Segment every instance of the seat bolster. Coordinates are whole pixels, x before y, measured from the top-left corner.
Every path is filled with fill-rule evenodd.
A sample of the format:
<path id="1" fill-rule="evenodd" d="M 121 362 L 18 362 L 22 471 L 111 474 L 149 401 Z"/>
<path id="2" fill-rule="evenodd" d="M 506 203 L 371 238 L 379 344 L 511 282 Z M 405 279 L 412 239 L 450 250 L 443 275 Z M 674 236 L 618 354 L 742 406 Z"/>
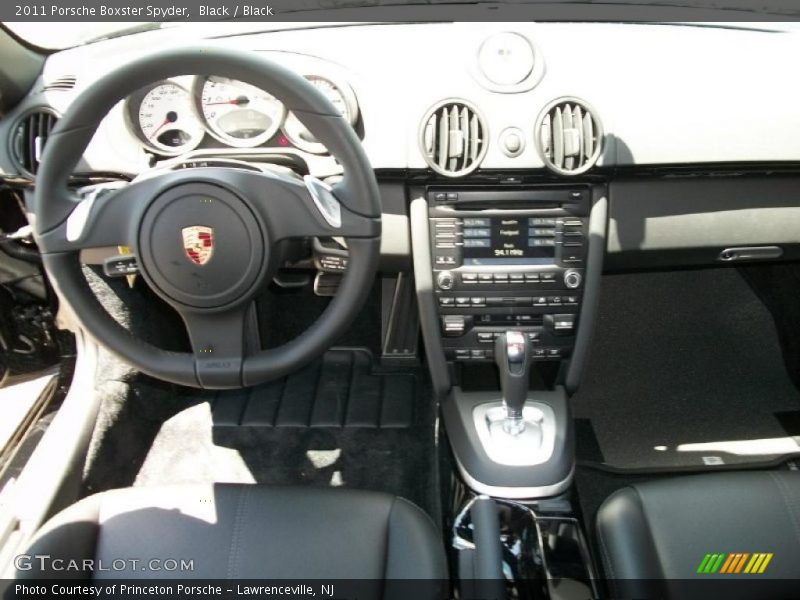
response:
<path id="1" fill-rule="evenodd" d="M 635 580 L 649 580 L 649 586 L 655 581 L 663 578 L 656 548 L 653 540 L 642 500 L 637 490 L 631 486 L 617 491 L 608 498 L 597 513 L 596 530 L 598 544 L 606 577 L 612 585 L 618 588 L 617 592 L 625 596 L 637 596 L 640 584 Z"/>
<path id="2" fill-rule="evenodd" d="M 385 578 L 393 580 L 402 579 L 430 579 L 445 580 L 447 576 L 446 560 L 441 549 L 441 541 L 437 533 L 437 528 L 429 515 L 412 503 L 402 498 L 396 497 L 389 516 Z"/>
<path id="3" fill-rule="evenodd" d="M 16 563 L 15 575 L 16 579 L 81 579 L 87 577 L 82 569 L 64 568 L 69 561 L 77 561 L 78 566 L 85 560 L 94 560 L 100 531 L 99 516 L 104 494 L 97 494 L 86 498 L 70 506 L 53 517 L 38 531 L 25 553 L 31 559 Z M 32 557 L 49 555 L 46 563 L 42 563 Z M 63 563 L 54 562 L 59 560 Z"/>

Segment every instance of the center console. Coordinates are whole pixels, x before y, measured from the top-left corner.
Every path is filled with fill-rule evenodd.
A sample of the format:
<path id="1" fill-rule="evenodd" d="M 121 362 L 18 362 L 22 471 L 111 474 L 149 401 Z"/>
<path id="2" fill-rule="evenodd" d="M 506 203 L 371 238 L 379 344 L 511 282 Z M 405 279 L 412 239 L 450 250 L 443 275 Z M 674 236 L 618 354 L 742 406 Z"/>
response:
<path id="1" fill-rule="evenodd" d="M 511 329 L 523 331 L 532 342 L 532 356 L 535 361 L 557 361 L 569 357 L 573 349 L 583 292 L 591 192 L 588 186 L 508 190 L 432 187 L 427 190 L 430 257 L 438 321 L 446 360 L 462 362 L 493 362 L 494 340 L 502 333 Z"/>
<path id="2" fill-rule="evenodd" d="M 587 352 L 604 253 L 607 212 L 606 188 L 603 184 L 591 183 L 525 185 L 521 183 L 510 186 L 433 184 L 415 189 L 411 209 L 415 278 L 427 358 L 435 388 L 440 397 L 445 428 L 462 481 L 476 494 L 526 500 L 556 496 L 569 490 L 575 465 L 568 396 L 574 389 Z"/>
<path id="3" fill-rule="evenodd" d="M 451 458 L 460 476 L 452 479 L 449 495 L 455 516 L 452 527 L 458 575 L 463 587 L 474 578 L 476 597 L 504 597 L 508 585 L 516 586 L 511 597 L 596 597 L 592 565 L 570 493 L 575 466 L 573 430 L 568 398 L 576 387 L 587 352 L 595 311 L 604 251 L 607 216 L 606 186 L 600 183 L 529 184 L 519 181 L 511 185 L 456 185 L 434 184 L 412 188 L 411 227 L 417 297 L 427 360 L 440 406 Z M 528 584 L 541 587 L 522 590 Z"/>

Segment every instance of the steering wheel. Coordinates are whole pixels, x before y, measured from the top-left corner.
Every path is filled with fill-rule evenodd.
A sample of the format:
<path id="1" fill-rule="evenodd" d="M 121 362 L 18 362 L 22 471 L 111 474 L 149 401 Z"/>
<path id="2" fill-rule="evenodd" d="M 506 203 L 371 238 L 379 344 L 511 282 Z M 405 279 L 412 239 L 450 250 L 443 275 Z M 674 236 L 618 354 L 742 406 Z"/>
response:
<path id="1" fill-rule="evenodd" d="M 211 47 L 181 47 L 160 52 L 126 64 L 98 80 L 75 100 L 49 137 L 35 185 L 35 234 L 46 270 L 58 294 L 68 303 L 86 331 L 105 347 L 141 371 L 159 379 L 187 386 L 218 389 L 252 386 L 288 374 L 322 354 L 355 320 L 373 284 L 380 253 L 381 207 L 375 175 L 354 131 L 327 98 L 304 78 L 253 53 Z M 308 175 L 304 179 L 226 167 L 183 169 L 140 180 L 119 189 L 82 198 L 67 187 L 70 176 L 106 113 L 118 102 L 150 82 L 186 74 L 203 75 L 222 74 L 269 91 L 293 112 L 343 167 L 343 179 L 332 187 Z M 279 347 L 266 350 L 248 347 L 247 330 L 253 327 L 254 299 L 274 275 L 278 243 L 292 237 L 339 236 L 348 240 L 349 264 L 337 293 L 321 316 L 301 335 Z M 181 315 L 191 341 L 192 353 L 167 352 L 131 335 L 106 312 L 88 286 L 79 261 L 80 249 L 120 245 L 130 247 L 146 284 Z"/>

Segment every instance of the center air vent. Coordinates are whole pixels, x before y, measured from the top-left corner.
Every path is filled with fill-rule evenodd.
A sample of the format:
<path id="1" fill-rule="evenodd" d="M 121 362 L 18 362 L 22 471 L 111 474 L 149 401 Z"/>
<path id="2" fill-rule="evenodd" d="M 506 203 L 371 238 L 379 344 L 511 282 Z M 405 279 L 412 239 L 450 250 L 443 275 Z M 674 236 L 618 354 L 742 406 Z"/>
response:
<path id="1" fill-rule="evenodd" d="M 575 98 L 561 98 L 550 103 L 541 114 L 536 125 L 535 138 L 540 156 L 549 169 L 561 175 L 577 175 L 585 172 L 595 165 L 602 151 L 603 133 L 602 125 L 593 109 L 586 103 Z"/>
<path id="2" fill-rule="evenodd" d="M 439 103 L 430 109 L 422 122 L 420 143 L 423 156 L 430 167 L 438 173 L 450 177 L 459 177 L 472 172 L 478 167 L 486 154 L 488 135 L 484 120 L 473 105 L 461 100 L 450 100 Z"/>
<path id="3" fill-rule="evenodd" d="M 36 175 L 44 148 L 50 133 L 57 122 L 58 118 L 52 110 L 40 108 L 28 113 L 18 120 L 14 127 L 11 140 L 11 153 L 17 167 L 30 176 Z"/>

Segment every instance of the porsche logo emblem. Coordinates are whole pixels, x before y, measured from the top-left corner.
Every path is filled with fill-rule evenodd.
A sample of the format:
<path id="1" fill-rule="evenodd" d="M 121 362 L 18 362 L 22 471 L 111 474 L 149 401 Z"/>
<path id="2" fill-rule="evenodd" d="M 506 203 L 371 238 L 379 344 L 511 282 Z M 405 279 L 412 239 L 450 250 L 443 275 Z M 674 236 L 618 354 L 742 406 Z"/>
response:
<path id="1" fill-rule="evenodd" d="M 183 245 L 187 258 L 194 264 L 201 266 L 206 265 L 213 255 L 214 243 L 213 229 L 211 227 L 195 225 L 183 228 L 181 232 Z"/>

